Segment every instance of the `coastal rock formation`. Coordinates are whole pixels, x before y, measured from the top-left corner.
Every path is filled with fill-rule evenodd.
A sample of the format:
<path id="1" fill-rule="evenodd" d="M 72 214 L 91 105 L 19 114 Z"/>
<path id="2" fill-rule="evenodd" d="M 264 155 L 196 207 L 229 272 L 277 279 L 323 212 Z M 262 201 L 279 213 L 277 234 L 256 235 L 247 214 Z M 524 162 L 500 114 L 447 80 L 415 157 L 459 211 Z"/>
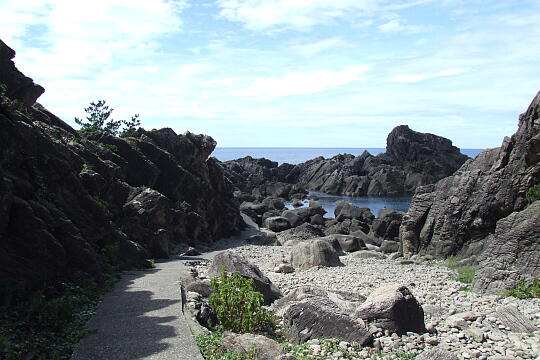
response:
<path id="1" fill-rule="evenodd" d="M 354 196 L 392 196 L 404 194 L 412 194 L 418 186 L 433 183 L 451 174 L 461 166 L 468 158 L 459 151 L 448 139 L 431 134 L 415 132 L 404 124 L 393 129 L 387 139 L 386 152 L 375 156 L 366 151 L 359 156 L 341 154 L 329 159 L 319 157 L 297 165 L 281 164 L 265 159 L 255 159 L 248 157 L 223 163 L 226 174 L 236 188 L 242 191 L 238 196 L 255 195 L 270 195 L 289 199 L 302 188 L 332 194 L 338 194 Z"/>
<path id="2" fill-rule="evenodd" d="M 33 103 L 44 90 L 17 70 L 12 61 L 15 52 L 0 41 L 1 88 L 0 93 L 0 256 L 0 280 L 16 282 L 30 289 L 66 281 L 79 281 L 84 279 L 103 280 L 105 268 L 112 266 L 123 269 L 143 266 L 149 258 L 165 257 L 183 251 L 190 245 L 206 246 L 219 238 L 235 234 L 243 224 L 228 181 L 224 178 L 222 167 L 213 159 L 207 158 L 217 144 L 209 136 L 189 134 L 177 135 L 170 129 L 147 131 L 140 129 L 135 137 L 118 138 L 97 131 L 83 136 L 39 104 Z"/>
<path id="3" fill-rule="evenodd" d="M 536 229 L 538 223 L 530 219 L 538 217 L 535 212 L 538 206 L 534 204 L 525 210 L 527 202 L 524 196 L 530 187 L 540 183 L 540 93 L 538 93 L 525 113 L 520 116 L 517 132 L 510 138 L 505 138 L 501 147 L 484 151 L 473 160 L 467 161 L 456 173 L 433 184 L 418 188 L 400 229 L 400 238 L 405 256 L 410 256 L 417 253 L 443 257 L 459 253 L 468 256 L 478 254 L 486 247 L 486 253 L 493 257 L 482 265 L 479 276 L 485 276 L 484 281 L 479 278 L 475 281 L 477 289 L 488 290 L 487 281 L 496 280 L 497 287 L 512 283 L 507 278 L 516 279 L 523 275 L 517 276 L 509 274 L 524 274 L 540 267 L 539 262 L 537 236 Z M 526 254 L 531 254 L 530 261 L 519 259 Z M 509 216 L 514 212 L 522 210 L 525 212 Z M 503 265 L 492 265 L 499 262 Z M 530 221 L 529 225 L 522 223 Z"/>
<path id="4" fill-rule="evenodd" d="M 450 140 L 431 134 L 426 134 L 413 131 L 407 125 L 401 125 L 393 129 L 387 139 L 387 145 L 385 153 L 374 156 L 366 152 L 356 157 L 352 155 L 338 155 L 330 159 L 320 157 L 295 166 L 286 177 L 287 182 L 300 184 L 307 189 L 332 194 L 341 194 L 353 196 L 392 196 L 413 193 L 418 186 L 433 183 L 440 179 L 450 175 L 466 161 L 468 157 L 460 153 L 458 148 L 454 147 Z"/>

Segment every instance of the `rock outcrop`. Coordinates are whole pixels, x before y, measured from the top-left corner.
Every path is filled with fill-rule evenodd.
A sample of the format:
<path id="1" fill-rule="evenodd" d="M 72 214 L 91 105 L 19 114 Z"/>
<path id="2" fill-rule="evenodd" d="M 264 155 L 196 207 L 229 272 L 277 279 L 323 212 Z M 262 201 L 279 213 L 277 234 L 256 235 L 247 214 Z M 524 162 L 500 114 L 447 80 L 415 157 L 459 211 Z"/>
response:
<path id="1" fill-rule="evenodd" d="M 467 161 L 456 173 L 433 184 L 418 188 L 400 229 L 400 238 L 405 256 L 410 256 L 417 253 L 445 257 L 449 255 L 460 253 L 466 256 L 478 254 L 486 247 L 486 254 L 491 254 L 492 259 L 482 265 L 480 273 L 485 275 L 484 281 L 479 278 L 475 281 L 477 289 L 488 290 L 487 282 L 494 280 L 499 284 L 507 281 L 510 273 L 521 274 L 540 268 L 538 252 L 538 237 L 535 228 L 538 224 L 530 217 L 537 218 L 535 210 L 539 206 L 532 204 L 528 210 L 524 210 L 527 205 L 525 194 L 530 187 L 540 183 L 540 93 L 538 93 L 525 113 L 520 116 L 517 132 L 510 138 L 505 138 L 501 147 L 484 151 L 473 160 Z M 518 260 L 524 254 L 531 254 L 530 262 Z M 510 215 L 514 212 L 523 210 L 521 214 Z M 503 265 L 492 266 L 499 261 Z M 522 223 L 532 221 L 528 226 Z M 504 228 L 511 225 L 512 229 Z M 536 242 L 532 240 L 536 235 Z"/>
<path id="2" fill-rule="evenodd" d="M 391 196 L 413 193 L 417 186 L 433 183 L 452 174 L 469 158 L 459 152 L 459 149 L 453 146 L 450 140 L 431 134 L 426 134 L 413 131 L 407 125 L 401 125 L 393 129 L 387 139 L 387 145 L 385 153 L 374 156 L 366 152 L 356 157 L 352 155 L 338 155 L 330 159 L 320 157 L 295 166 L 286 177 L 287 182 L 300 184 L 307 189 L 332 194 L 341 194 L 353 196 Z"/>
<path id="3" fill-rule="evenodd" d="M 35 101 L 44 90 L 19 72 L 13 64 L 14 51 L 0 41 L 0 128 L 0 278 L 19 283 L 30 289 L 66 281 L 102 280 L 107 266 L 126 268 L 143 266 L 148 258 L 166 257 L 192 245 L 208 245 L 218 238 L 232 235 L 243 225 L 230 183 L 223 177 L 223 170 L 216 160 L 208 157 L 217 143 L 208 136 L 191 134 L 177 135 L 170 129 L 147 131 L 140 129 L 135 137 L 120 138 L 97 132 L 83 136 Z"/>
<path id="4" fill-rule="evenodd" d="M 418 186 L 430 184 L 450 175 L 462 165 L 468 158 L 459 151 L 448 139 L 431 134 L 415 132 L 404 124 L 393 129 L 387 139 L 386 152 L 375 156 L 366 151 L 359 156 L 341 154 L 329 159 L 319 157 L 297 165 L 281 164 L 265 159 L 255 159 L 248 157 L 223 163 L 227 176 L 238 189 L 242 191 L 238 196 L 274 196 L 288 198 L 303 188 L 324 193 L 357 196 L 392 196 L 404 194 L 412 194 Z"/>

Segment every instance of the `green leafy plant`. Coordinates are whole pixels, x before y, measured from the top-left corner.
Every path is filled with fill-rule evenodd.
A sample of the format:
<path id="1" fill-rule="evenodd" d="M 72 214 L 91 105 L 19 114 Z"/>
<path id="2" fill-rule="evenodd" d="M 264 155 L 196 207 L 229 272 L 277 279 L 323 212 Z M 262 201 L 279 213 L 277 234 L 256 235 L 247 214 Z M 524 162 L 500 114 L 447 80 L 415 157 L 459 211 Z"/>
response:
<path id="1" fill-rule="evenodd" d="M 274 330 L 274 316 L 262 307 L 263 297 L 260 292 L 255 291 L 252 279 L 247 279 L 236 273 L 230 273 L 224 270 L 221 275 L 211 280 L 211 286 L 218 291 L 209 297 L 209 305 L 216 311 L 219 322 L 223 328 L 237 333 L 256 332 L 268 332 Z"/>
<path id="2" fill-rule="evenodd" d="M 540 183 L 529 188 L 526 193 L 526 198 L 529 203 L 531 203 L 535 201 L 540 199 Z"/>
<path id="3" fill-rule="evenodd" d="M 89 106 L 83 109 L 87 115 L 85 119 L 75 117 L 76 124 L 80 125 L 82 132 L 102 131 L 111 135 L 116 136 L 120 133 L 123 136 L 132 136 L 136 135 L 136 128 L 140 126 L 141 122 L 138 114 L 132 116 L 131 120 L 115 120 L 111 118 L 112 112 L 115 110 L 106 105 L 106 100 L 99 100 L 95 102 L 91 102 Z M 124 125 L 124 129 L 120 132 L 121 125 Z"/>
<path id="4" fill-rule="evenodd" d="M 65 283 L 53 288 L 45 288 L 37 292 L 29 293 L 20 287 L 6 289 L 6 283 L 2 287 L 2 295 L 9 291 L 9 299 L 0 295 L 2 299 L 0 306 L 0 359 L 12 360 L 28 358 L 37 359 L 69 359 L 75 346 L 81 338 L 87 334 L 84 325 L 94 313 L 100 298 L 106 288 L 99 288 L 95 283 L 83 287 L 72 284 Z"/>
<path id="5" fill-rule="evenodd" d="M 256 360 L 254 349 L 250 349 L 247 353 L 241 353 L 237 351 L 232 351 L 228 350 L 221 344 L 222 336 L 220 332 L 215 332 L 208 334 L 200 334 L 195 336 L 196 341 L 205 360 Z"/>
<path id="6" fill-rule="evenodd" d="M 506 291 L 505 295 L 508 296 L 515 297 L 519 299 L 540 298 L 540 279 L 534 279 L 531 285 L 527 286 L 523 280 L 518 281 L 516 288 Z"/>
<path id="7" fill-rule="evenodd" d="M 146 262 L 146 267 L 150 269 L 152 269 L 156 267 L 155 263 L 155 259 L 149 258 L 151 259 L 147 259 L 145 260 Z"/>

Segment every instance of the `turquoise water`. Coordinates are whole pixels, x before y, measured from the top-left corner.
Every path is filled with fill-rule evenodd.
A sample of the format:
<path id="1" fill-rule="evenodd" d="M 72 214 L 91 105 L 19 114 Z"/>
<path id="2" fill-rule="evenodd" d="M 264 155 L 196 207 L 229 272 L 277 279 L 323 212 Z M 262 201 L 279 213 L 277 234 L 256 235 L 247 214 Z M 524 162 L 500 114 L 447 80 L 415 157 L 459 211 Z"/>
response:
<path id="1" fill-rule="evenodd" d="M 311 191 L 309 195 L 315 195 L 320 198 L 316 201 L 323 206 L 327 213 L 324 217 L 334 217 L 335 203 L 336 201 L 341 200 L 347 201 L 359 207 L 366 207 L 371 209 L 372 213 L 376 216 L 381 209 L 388 208 L 392 208 L 400 211 L 407 212 L 409 208 L 411 200 L 411 196 L 393 197 L 356 197 L 333 195 Z M 287 208 L 292 209 L 293 207 L 290 203 L 286 203 Z M 304 201 L 304 206 L 307 206 L 308 200 Z"/>
<path id="2" fill-rule="evenodd" d="M 338 154 L 352 154 L 356 156 L 361 155 L 365 149 L 373 155 L 385 152 L 385 148 L 273 148 L 269 147 L 265 148 L 254 148 L 217 147 L 211 155 L 222 161 L 227 161 L 245 157 L 249 155 L 255 158 L 259 158 L 263 157 L 279 163 L 283 163 L 298 164 L 315 158 L 321 156 L 325 158 L 330 158 Z M 462 153 L 471 157 L 474 157 L 484 149 L 461 149 Z"/>

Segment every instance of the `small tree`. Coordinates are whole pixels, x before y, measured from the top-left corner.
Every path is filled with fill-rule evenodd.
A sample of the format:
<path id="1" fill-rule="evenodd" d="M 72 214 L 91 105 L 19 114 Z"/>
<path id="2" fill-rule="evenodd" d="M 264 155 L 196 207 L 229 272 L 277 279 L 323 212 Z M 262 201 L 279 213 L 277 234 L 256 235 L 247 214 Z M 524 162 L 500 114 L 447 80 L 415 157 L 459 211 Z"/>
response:
<path id="1" fill-rule="evenodd" d="M 132 116 L 131 120 L 115 120 L 110 118 L 114 109 L 111 108 L 107 105 L 105 100 L 99 100 L 96 102 L 91 102 L 89 107 L 85 108 L 84 110 L 87 114 L 86 119 L 82 119 L 75 117 L 76 124 L 81 125 L 81 132 L 102 131 L 114 136 L 118 135 L 122 124 L 125 128 L 121 131 L 120 136 L 127 137 L 136 135 L 136 128 L 140 126 L 141 122 L 138 114 Z"/>
<path id="2" fill-rule="evenodd" d="M 137 135 L 136 130 L 140 126 L 141 122 L 139 119 L 139 114 L 136 114 L 132 116 L 131 120 L 127 121 L 128 120 L 122 120 L 122 122 L 125 126 L 120 135 L 122 137 L 133 137 Z"/>

